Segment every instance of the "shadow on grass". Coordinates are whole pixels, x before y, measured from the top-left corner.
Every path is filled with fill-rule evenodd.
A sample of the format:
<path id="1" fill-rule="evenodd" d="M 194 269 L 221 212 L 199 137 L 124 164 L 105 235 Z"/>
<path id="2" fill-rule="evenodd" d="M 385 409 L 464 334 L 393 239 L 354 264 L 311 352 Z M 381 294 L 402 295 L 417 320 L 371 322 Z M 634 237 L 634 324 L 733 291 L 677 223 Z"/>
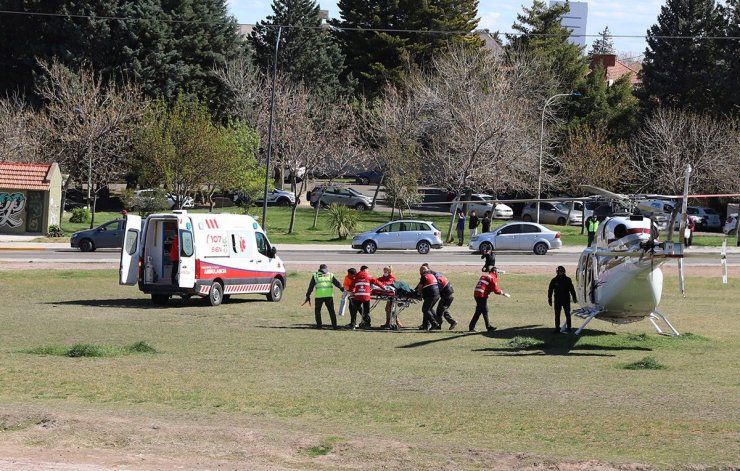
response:
<path id="1" fill-rule="evenodd" d="M 143 298 L 94 299 L 88 299 L 61 301 L 43 303 L 49 305 L 66 305 L 92 307 L 115 308 L 161 309 L 176 308 L 212 308 L 207 299 L 194 297 L 190 299 L 171 298 L 167 304 L 163 305 L 155 305 L 151 299 Z M 246 304 L 256 302 L 260 302 L 264 303 L 264 299 L 254 298 L 231 298 L 223 304 L 231 305 Z"/>
<path id="2" fill-rule="evenodd" d="M 414 348 L 421 347 L 435 343 L 458 339 L 466 337 L 479 335 L 487 337 L 493 337 L 498 332 L 516 331 L 525 328 L 530 328 L 535 327 L 533 324 L 521 327 L 514 327 L 491 332 L 484 331 L 482 332 L 465 332 L 455 335 L 447 336 L 440 338 L 424 340 L 397 347 L 398 348 Z M 443 331 L 432 331 L 435 333 L 446 333 Z"/>
<path id="3" fill-rule="evenodd" d="M 506 346 L 474 349 L 475 352 L 490 352 L 500 355 L 522 356 L 557 355 L 588 356 L 614 356 L 597 352 L 622 351 L 626 350 L 633 351 L 652 351 L 652 349 L 644 346 L 626 344 L 622 345 L 601 345 L 588 343 L 589 338 L 618 335 L 612 332 L 601 331 L 592 329 L 579 336 L 571 334 L 562 334 L 554 333 L 552 329 L 540 326 L 525 326 L 505 329 L 485 333 L 487 337 L 509 341 Z M 523 339 L 531 340 L 531 345 L 519 345 Z"/>

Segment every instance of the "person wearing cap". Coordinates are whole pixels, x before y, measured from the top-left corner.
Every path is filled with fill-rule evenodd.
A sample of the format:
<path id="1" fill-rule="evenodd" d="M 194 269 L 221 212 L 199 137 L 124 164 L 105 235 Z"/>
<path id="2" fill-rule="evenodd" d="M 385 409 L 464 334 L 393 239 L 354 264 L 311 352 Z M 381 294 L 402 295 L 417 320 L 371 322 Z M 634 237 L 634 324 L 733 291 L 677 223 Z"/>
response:
<path id="1" fill-rule="evenodd" d="M 423 303 L 422 306 L 423 321 L 419 328 L 421 330 L 438 330 L 442 328 L 437 321 L 434 309 L 435 304 L 440 300 L 440 294 L 438 281 L 427 265 L 423 264 L 419 268 L 420 276 L 420 280 L 416 288 L 417 292 L 421 294 Z"/>
<path id="2" fill-rule="evenodd" d="M 370 276 L 367 271 L 368 267 L 363 265 L 354 278 L 351 287 L 356 308 L 361 314 L 363 321 L 358 327 L 368 329 L 371 327 L 370 308 L 370 304 L 372 293 L 372 285 L 376 285 L 382 288 L 386 286 L 383 282 L 376 279 Z"/>
<path id="3" fill-rule="evenodd" d="M 329 313 L 333 329 L 337 329 L 337 321 L 334 307 L 333 292 L 333 285 L 343 291 L 343 287 L 329 270 L 326 264 L 321 264 L 318 271 L 312 275 L 306 294 L 306 301 L 310 301 L 310 296 L 315 287 L 316 291 L 314 312 L 315 311 L 316 328 L 322 328 L 321 308 L 325 305 Z"/>
<path id="4" fill-rule="evenodd" d="M 483 316 L 486 328 L 489 332 L 497 329 L 490 324 L 487 304 L 490 293 L 511 297 L 499 288 L 498 281 L 497 271 L 494 266 L 489 272 L 483 274 L 480 278 L 474 290 L 474 297 L 476 304 L 475 312 L 469 324 L 469 332 L 476 332 L 475 326 L 480 316 Z"/>
<path id="5" fill-rule="evenodd" d="M 562 309 L 565 313 L 566 321 L 566 325 L 569 333 L 571 330 L 571 308 L 570 304 L 571 296 L 574 303 L 577 302 L 576 292 L 572 281 L 570 277 L 566 276 L 566 269 L 562 266 L 558 266 L 556 270 L 556 276 L 551 280 L 548 290 L 548 304 L 553 307 L 553 294 L 555 302 L 554 306 L 555 316 L 555 333 L 561 333 L 560 316 Z"/>
<path id="6" fill-rule="evenodd" d="M 350 322 L 346 327 L 353 329 L 353 330 L 357 328 L 357 313 L 358 311 L 357 306 L 353 299 L 352 292 L 352 284 L 356 275 L 357 275 L 357 270 L 354 268 L 349 268 L 343 282 L 344 294 L 345 296 L 349 295 L 346 300 L 347 304 L 350 314 Z"/>

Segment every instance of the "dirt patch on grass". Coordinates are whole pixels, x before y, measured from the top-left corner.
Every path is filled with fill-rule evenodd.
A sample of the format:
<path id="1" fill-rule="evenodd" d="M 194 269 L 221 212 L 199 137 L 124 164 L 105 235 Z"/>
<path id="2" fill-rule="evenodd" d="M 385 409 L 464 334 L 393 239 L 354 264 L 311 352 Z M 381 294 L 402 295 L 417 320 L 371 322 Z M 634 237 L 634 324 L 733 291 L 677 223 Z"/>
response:
<path id="1" fill-rule="evenodd" d="M 91 471 L 122 468 L 143 470 L 164 469 L 212 469 L 217 468 L 263 470 L 343 469 L 406 469 L 410 470 L 443 469 L 512 469 L 577 471 L 645 470 L 651 468 L 641 465 L 614 466 L 596 461 L 577 462 L 550 460 L 524 453 L 495 453 L 490 451 L 436 443 L 421 447 L 390 437 L 379 437 L 364 433 L 347 438 L 335 436 L 318 437 L 310 430 L 264 419 L 176 413 L 154 413 L 144 410 L 122 414 L 109 411 L 85 409 L 55 413 L 25 406 L 3 406 L 0 410 L 0 421 L 29 424 L 2 432 L 3 439 L 0 445 L 0 469 L 80 470 Z"/>

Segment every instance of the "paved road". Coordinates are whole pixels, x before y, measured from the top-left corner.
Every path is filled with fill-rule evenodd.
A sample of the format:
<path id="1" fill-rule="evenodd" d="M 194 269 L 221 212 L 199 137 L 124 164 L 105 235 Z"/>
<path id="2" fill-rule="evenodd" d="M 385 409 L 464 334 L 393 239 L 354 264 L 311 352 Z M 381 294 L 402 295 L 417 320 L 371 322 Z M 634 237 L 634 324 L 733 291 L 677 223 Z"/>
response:
<path id="1" fill-rule="evenodd" d="M 416 265 L 426 262 L 442 265 L 453 265 L 476 266 L 482 263 L 479 255 L 450 252 L 433 252 L 428 255 L 423 256 L 411 251 L 397 252 L 379 252 L 373 255 L 360 254 L 354 251 L 326 248 L 321 250 L 309 251 L 279 251 L 279 256 L 287 263 L 309 263 L 320 262 L 351 265 L 361 263 L 401 265 Z M 0 263 L 29 261 L 51 263 L 104 263 L 117 264 L 120 256 L 117 251 L 99 251 L 88 253 L 67 249 L 28 251 L 0 251 Z M 577 265 L 579 253 L 562 253 L 552 252 L 544 257 L 527 254 L 497 254 L 497 262 L 500 266 L 513 265 L 542 266 L 565 265 Z M 686 259 L 687 265 L 698 265 L 719 266 L 719 259 L 710 257 Z M 728 265 L 740 266 L 740 254 L 728 254 Z"/>

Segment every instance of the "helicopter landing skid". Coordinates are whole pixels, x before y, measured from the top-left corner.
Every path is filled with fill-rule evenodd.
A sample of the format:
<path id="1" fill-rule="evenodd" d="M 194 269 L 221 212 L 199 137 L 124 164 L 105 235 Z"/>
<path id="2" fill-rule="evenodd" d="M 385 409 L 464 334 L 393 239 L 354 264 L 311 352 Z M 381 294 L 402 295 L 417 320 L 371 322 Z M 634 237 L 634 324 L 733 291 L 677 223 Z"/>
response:
<path id="1" fill-rule="evenodd" d="M 649 315 L 648 318 L 655 328 L 658 334 L 662 335 L 673 336 L 680 336 L 680 334 L 664 315 L 657 310 Z M 664 332 L 656 322 L 656 319 L 662 321 L 672 332 Z"/>

